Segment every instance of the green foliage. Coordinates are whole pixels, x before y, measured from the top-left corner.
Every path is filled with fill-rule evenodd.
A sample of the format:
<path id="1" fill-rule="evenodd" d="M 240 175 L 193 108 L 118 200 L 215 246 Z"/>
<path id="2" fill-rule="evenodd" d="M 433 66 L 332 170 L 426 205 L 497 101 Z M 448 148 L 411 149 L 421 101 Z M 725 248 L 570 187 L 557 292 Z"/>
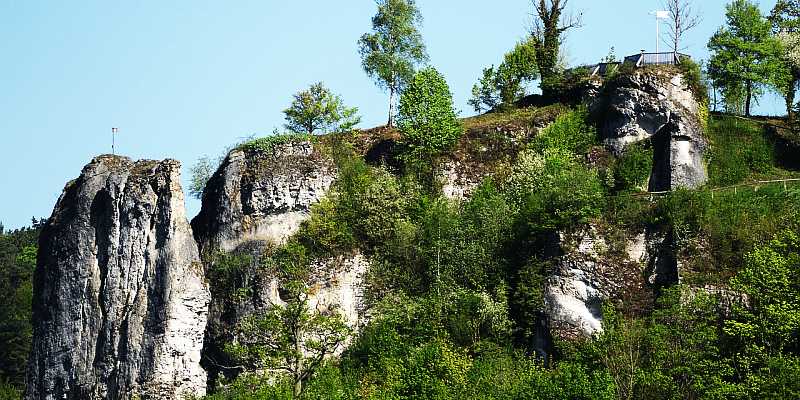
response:
<path id="1" fill-rule="evenodd" d="M 203 397 L 204 400 L 289 400 L 298 399 L 293 394 L 293 390 L 291 382 L 287 379 L 275 379 L 271 377 L 258 374 L 246 374 L 238 377 L 234 380 L 226 385 L 216 392 Z"/>
<path id="2" fill-rule="evenodd" d="M 235 149 L 249 151 L 259 151 L 269 153 L 273 151 L 276 147 L 292 143 L 297 143 L 305 141 L 309 141 L 313 139 L 311 136 L 305 133 L 283 133 L 273 132 L 272 135 L 249 140 L 236 146 Z"/>
<path id="3" fill-rule="evenodd" d="M 390 92 L 389 126 L 392 126 L 394 115 L 394 98 L 413 77 L 416 66 L 425 62 L 428 58 L 423 40 L 418 28 L 422 21 L 422 17 L 416 5 L 414 0 L 377 0 L 378 12 L 372 19 L 372 26 L 373 32 L 362 35 L 358 42 L 364 70 L 377 84 Z"/>
<path id="4" fill-rule="evenodd" d="M 8 382 L 4 378 L 0 378 L 0 400 L 22 400 L 22 390 L 18 387 Z"/>
<path id="5" fill-rule="evenodd" d="M 215 298 L 231 300 L 235 302 L 248 297 L 251 293 L 251 289 L 247 283 L 248 277 L 251 273 L 250 270 L 257 268 L 255 261 L 251 255 L 240 253 L 231 253 L 219 252 L 212 255 L 211 261 L 207 263 L 206 273 L 207 277 L 211 283 L 211 293 Z"/>
<path id="6" fill-rule="evenodd" d="M 402 135 L 402 141 L 411 151 L 416 156 L 437 154 L 452 147 L 463 132 L 463 128 L 457 119 L 450 90 L 443 76 L 434 68 L 428 67 L 415 74 L 412 80 L 404 91 L 400 100 L 398 119 L 398 125 Z"/>
<path id="7" fill-rule="evenodd" d="M 5 297 L 0 306 L 0 399 L 4 395 L 11 399 L 18 398 L 23 386 L 32 336 L 31 316 L 33 291 L 32 286 L 33 274 L 36 264 L 38 235 L 45 220 L 33 219 L 32 226 L 6 232 L 0 234 L 0 289 Z"/>
<path id="8" fill-rule="evenodd" d="M 547 1 L 533 2 L 534 10 L 534 27 L 531 37 L 536 56 L 536 61 L 541 78 L 540 88 L 545 96 L 551 96 L 559 81 L 559 57 L 561 49 L 562 36 L 570 29 L 580 26 L 580 20 L 573 17 L 561 18 L 568 1 Z"/>
<path id="9" fill-rule="evenodd" d="M 335 95 L 320 82 L 312 85 L 307 89 L 296 93 L 290 107 L 284 111 L 286 121 L 285 128 L 292 132 L 304 133 L 311 135 L 317 132 L 328 133 L 334 131 L 349 131 L 362 120 L 357 114 L 359 109 L 346 107 L 339 95 Z"/>
<path id="10" fill-rule="evenodd" d="M 557 116 L 556 121 L 542 131 L 533 141 L 533 148 L 539 151 L 543 151 L 546 149 L 556 149 L 581 155 L 586 154 L 591 146 L 595 144 L 597 140 L 597 135 L 594 127 L 587 123 L 588 112 L 583 108 Z"/>
<path id="11" fill-rule="evenodd" d="M 697 63 L 689 57 L 681 57 L 677 66 L 683 76 L 684 81 L 699 103 L 708 103 L 708 93 L 709 89 L 703 73 L 703 69 L 701 65 Z"/>
<path id="12" fill-rule="evenodd" d="M 209 180 L 215 171 L 217 165 L 211 161 L 209 157 L 205 156 L 198 159 L 196 163 L 190 168 L 190 182 L 188 190 L 190 195 L 191 196 L 197 199 L 202 199 L 203 192 Z"/>
<path id="13" fill-rule="evenodd" d="M 525 96 L 525 84 L 537 78 L 536 56 L 532 41 L 528 40 L 517 44 L 513 50 L 505 54 L 504 60 L 496 70 L 493 66 L 483 69 L 483 76 L 472 89 L 472 97 L 468 103 L 478 112 L 495 110 L 502 111 L 507 111 L 512 108 L 516 102 Z"/>
<path id="14" fill-rule="evenodd" d="M 226 346 L 226 352 L 234 359 L 252 368 L 285 371 L 291 379 L 294 397 L 300 395 L 306 382 L 322 367 L 326 357 L 334 354 L 347 339 L 351 332 L 337 308 L 332 306 L 323 311 L 311 308 L 309 304 L 310 289 L 309 284 L 309 259 L 306 249 L 298 243 L 290 241 L 264 261 L 268 269 L 276 273 L 284 290 L 283 296 L 284 304 L 272 304 L 269 309 L 246 317 L 237 324 L 236 340 Z"/>
<path id="15" fill-rule="evenodd" d="M 550 148 L 541 153 L 526 151 L 520 155 L 508 182 L 508 193 L 522 211 L 532 231 L 547 231 L 574 226 L 586 222 L 591 218 L 599 215 L 602 208 L 604 191 L 596 170 L 589 169 L 577 161 L 576 157 L 570 152 L 555 148 Z"/>
<path id="16" fill-rule="evenodd" d="M 743 255 L 761 243 L 784 229 L 797 227 L 798 209 L 797 205 L 800 200 L 800 192 L 793 190 L 786 191 L 779 185 L 761 187 L 757 192 L 751 188 L 714 192 L 679 190 L 659 199 L 654 209 L 639 217 L 640 221 L 670 228 L 676 248 L 688 252 L 683 274 L 685 281 L 698 284 L 723 282 L 735 272 L 743 262 Z"/>
<path id="17" fill-rule="evenodd" d="M 780 60 L 783 65 L 783 72 L 775 77 L 773 84 L 784 97 L 786 103 L 787 113 L 790 118 L 795 118 L 794 112 L 796 92 L 800 81 L 800 26 L 798 22 L 800 15 L 800 4 L 795 0 L 778 0 L 769 17 L 774 32 L 781 45 L 781 53 Z"/>
<path id="18" fill-rule="evenodd" d="M 647 184 L 651 174 L 653 165 L 653 152 L 648 143 L 636 143 L 626 146 L 624 154 L 615 162 L 613 173 L 615 184 L 615 189 L 622 191 L 638 190 L 643 191 L 647 191 Z"/>
<path id="19" fill-rule="evenodd" d="M 735 0 L 727 6 L 726 26 L 719 29 L 708 43 L 709 50 L 713 53 L 709 65 L 709 74 L 714 81 L 716 86 L 722 88 L 723 95 L 730 104 L 733 99 L 744 99 L 744 114 L 750 115 L 752 99 L 757 98 L 765 86 L 774 81 L 775 77 L 783 72 L 783 65 L 780 61 L 781 51 L 780 43 L 772 36 L 770 23 L 761 13 L 757 5 L 747 0 Z"/>
<path id="20" fill-rule="evenodd" d="M 781 233 L 767 245 L 757 247 L 745 257 L 745 267 L 732 281 L 732 288 L 747 295 L 747 304 L 736 304 L 736 316 L 725 323 L 725 333 L 747 351 L 743 361 L 747 363 L 763 362 L 762 357 L 780 354 L 786 352 L 797 354 L 800 349 L 800 310 L 800 252 L 800 238 L 796 232 L 787 230 Z"/>
<path id="21" fill-rule="evenodd" d="M 742 182 L 756 174 L 766 174 L 772 171 L 775 162 L 774 145 L 766 136 L 762 127 L 756 123 L 731 117 L 714 117 L 709 125 L 708 134 L 711 144 L 710 150 L 706 156 L 708 161 L 709 184 L 716 186 L 730 185 Z"/>

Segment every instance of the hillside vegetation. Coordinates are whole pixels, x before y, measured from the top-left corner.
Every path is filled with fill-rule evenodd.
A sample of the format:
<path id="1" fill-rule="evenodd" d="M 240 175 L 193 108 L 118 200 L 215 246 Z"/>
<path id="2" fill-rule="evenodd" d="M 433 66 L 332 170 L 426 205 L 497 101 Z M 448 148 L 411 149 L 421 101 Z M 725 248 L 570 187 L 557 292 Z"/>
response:
<path id="1" fill-rule="evenodd" d="M 341 174 L 327 198 L 313 208 L 311 219 L 282 247 L 270 253 L 275 265 L 303 265 L 307 260 L 358 251 L 368 255 L 372 266 L 366 280 L 371 319 L 340 359 L 330 359 L 307 384 L 303 398 L 578 399 L 757 398 L 768 394 L 790 399 L 800 390 L 794 377 L 800 370 L 795 306 L 800 292 L 796 271 L 799 240 L 796 236 L 800 187 L 782 183 L 730 188 L 735 184 L 798 176 L 784 142 L 776 134 L 773 123 L 714 114 L 709 120 L 709 185 L 698 190 L 682 190 L 656 197 L 640 193 L 650 167 L 646 144 L 616 159 L 597 146 L 595 130 L 580 109 L 565 112 L 549 127 L 525 141 L 505 171 L 486 178 L 465 202 L 448 200 L 415 169 L 387 170 L 385 166 L 370 166 L 348 146 L 332 147 Z M 631 287 L 603 306 L 603 333 L 591 340 L 556 341 L 548 358 L 535 357 L 541 329 L 542 286 L 554 267 L 549 248 L 553 234 L 578 229 L 588 223 L 598 227 L 611 241 L 608 255 L 620 252 L 630 234 L 646 226 L 674 234 L 677 256 L 681 261 L 682 284 L 666 288 Z M 292 398 L 292 383 L 245 374 L 210 395 L 211 399 Z M 543 110 L 527 109 L 466 119 L 464 143 L 499 126 L 533 126 Z"/>

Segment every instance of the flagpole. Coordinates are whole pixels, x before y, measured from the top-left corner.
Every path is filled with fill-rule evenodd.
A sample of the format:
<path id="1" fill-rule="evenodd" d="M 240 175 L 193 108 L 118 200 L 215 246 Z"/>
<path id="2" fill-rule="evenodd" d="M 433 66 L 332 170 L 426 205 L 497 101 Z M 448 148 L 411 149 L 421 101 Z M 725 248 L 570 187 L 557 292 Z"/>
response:
<path id="1" fill-rule="evenodd" d="M 113 127 L 112 128 L 112 155 L 115 155 L 115 134 L 117 133 L 118 129 L 119 128 Z"/>
<path id="2" fill-rule="evenodd" d="M 658 13 L 656 13 L 656 19 L 655 17 L 656 23 L 656 64 L 658 65 L 660 60 L 659 47 L 659 22 Z"/>

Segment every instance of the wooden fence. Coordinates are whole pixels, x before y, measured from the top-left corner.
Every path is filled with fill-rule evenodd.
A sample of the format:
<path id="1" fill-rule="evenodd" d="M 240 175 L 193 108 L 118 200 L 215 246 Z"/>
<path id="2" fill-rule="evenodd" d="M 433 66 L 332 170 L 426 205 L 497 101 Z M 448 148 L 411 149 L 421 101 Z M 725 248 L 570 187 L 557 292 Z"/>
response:
<path id="1" fill-rule="evenodd" d="M 757 192 L 762 186 L 777 184 L 782 184 L 784 190 L 788 190 L 788 185 L 800 182 L 800 178 L 788 178 L 786 179 L 761 180 L 715 188 L 707 189 L 711 194 L 713 199 L 715 192 L 732 191 L 735 195 L 741 189 L 752 189 Z M 621 196 L 641 198 L 648 198 L 652 201 L 659 197 L 663 197 L 673 192 L 671 191 L 655 191 L 651 192 L 635 193 Z"/>

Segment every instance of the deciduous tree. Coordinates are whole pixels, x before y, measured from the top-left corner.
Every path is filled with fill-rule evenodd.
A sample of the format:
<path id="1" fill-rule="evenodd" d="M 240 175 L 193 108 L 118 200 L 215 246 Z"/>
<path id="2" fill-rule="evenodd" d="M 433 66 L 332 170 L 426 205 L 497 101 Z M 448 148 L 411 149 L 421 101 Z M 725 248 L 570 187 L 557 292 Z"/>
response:
<path id="1" fill-rule="evenodd" d="M 398 124 L 403 136 L 403 142 L 417 155 L 430 155 L 447 149 L 455 143 L 462 133 L 463 128 L 457 119 L 450 90 L 443 76 L 435 68 L 429 67 L 416 73 L 401 97 L 398 118 Z"/>
<path id="2" fill-rule="evenodd" d="M 364 70 L 381 87 L 389 91 L 389 111 L 388 126 L 393 126 L 395 98 L 407 82 L 413 77 L 416 67 L 429 60 L 419 28 L 422 22 L 422 17 L 416 5 L 414 0 L 377 0 L 378 11 L 372 20 L 373 32 L 362 35 L 358 43 Z"/>
<path id="3" fill-rule="evenodd" d="M 332 131 L 343 131 L 350 130 L 362 120 L 357 114 L 358 108 L 349 108 L 345 106 L 340 96 L 334 94 L 320 82 L 312 85 L 307 89 L 296 93 L 290 106 L 284 112 L 286 121 L 285 128 L 293 132 L 302 132 L 310 135 L 320 131 L 324 133 Z"/>
<path id="4" fill-rule="evenodd" d="M 794 103 L 797 89 L 800 84 L 800 0 L 779 0 L 773 9 L 769 18 L 773 28 L 774 33 L 780 42 L 783 50 L 781 59 L 784 64 L 785 72 L 776 83 L 776 87 L 783 94 L 786 104 L 788 117 L 792 118 L 794 113 Z"/>
<path id="5" fill-rule="evenodd" d="M 669 14 L 669 27 L 665 34 L 667 43 L 671 46 L 673 52 L 676 53 L 685 48 L 682 45 L 682 41 L 686 33 L 697 26 L 703 21 L 697 10 L 693 8 L 691 0 L 664 0 L 663 5 L 666 10 Z"/>
<path id="6" fill-rule="evenodd" d="M 532 39 L 536 54 L 536 61 L 541 78 L 541 87 L 544 94 L 548 95 L 555 81 L 557 81 L 559 56 L 563 34 L 570 29 L 579 27 L 583 24 L 580 15 L 565 16 L 564 11 L 570 0 L 533 0 L 534 12 L 534 24 L 532 34 Z"/>
<path id="7" fill-rule="evenodd" d="M 251 368 L 264 368 L 283 371 L 291 378 L 295 398 L 301 395 L 305 384 L 323 364 L 326 358 L 335 353 L 344 343 L 350 335 L 350 330 L 335 305 L 323 310 L 309 306 L 308 268 L 308 260 L 303 247 L 295 243 L 289 243 L 277 257 L 279 261 L 278 273 L 282 276 L 282 292 L 283 304 L 273 304 L 267 311 L 247 317 L 238 324 L 237 341 L 228 345 L 226 350 L 235 358 Z"/>
<path id="8" fill-rule="evenodd" d="M 726 25 L 718 30 L 708 43 L 708 47 L 712 54 L 709 67 L 710 76 L 722 90 L 727 103 L 730 97 L 744 95 L 744 115 L 750 115 L 753 102 L 768 84 L 774 82 L 775 78 L 782 70 L 780 59 L 780 43 L 771 35 L 771 26 L 755 4 L 747 0 L 735 0 L 727 6 Z"/>
<path id="9" fill-rule="evenodd" d="M 484 69 L 483 75 L 478 84 L 474 85 L 472 91 L 473 96 L 468 103 L 478 112 L 499 108 L 506 109 L 513 107 L 514 103 L 525 95 L 525 83 L 538 77 L 537 70 L 535 48 L 531 39 L 517 44 L 513 50 L 505 54 L 503 62 L 496 70 L 494 66 Z"/>

